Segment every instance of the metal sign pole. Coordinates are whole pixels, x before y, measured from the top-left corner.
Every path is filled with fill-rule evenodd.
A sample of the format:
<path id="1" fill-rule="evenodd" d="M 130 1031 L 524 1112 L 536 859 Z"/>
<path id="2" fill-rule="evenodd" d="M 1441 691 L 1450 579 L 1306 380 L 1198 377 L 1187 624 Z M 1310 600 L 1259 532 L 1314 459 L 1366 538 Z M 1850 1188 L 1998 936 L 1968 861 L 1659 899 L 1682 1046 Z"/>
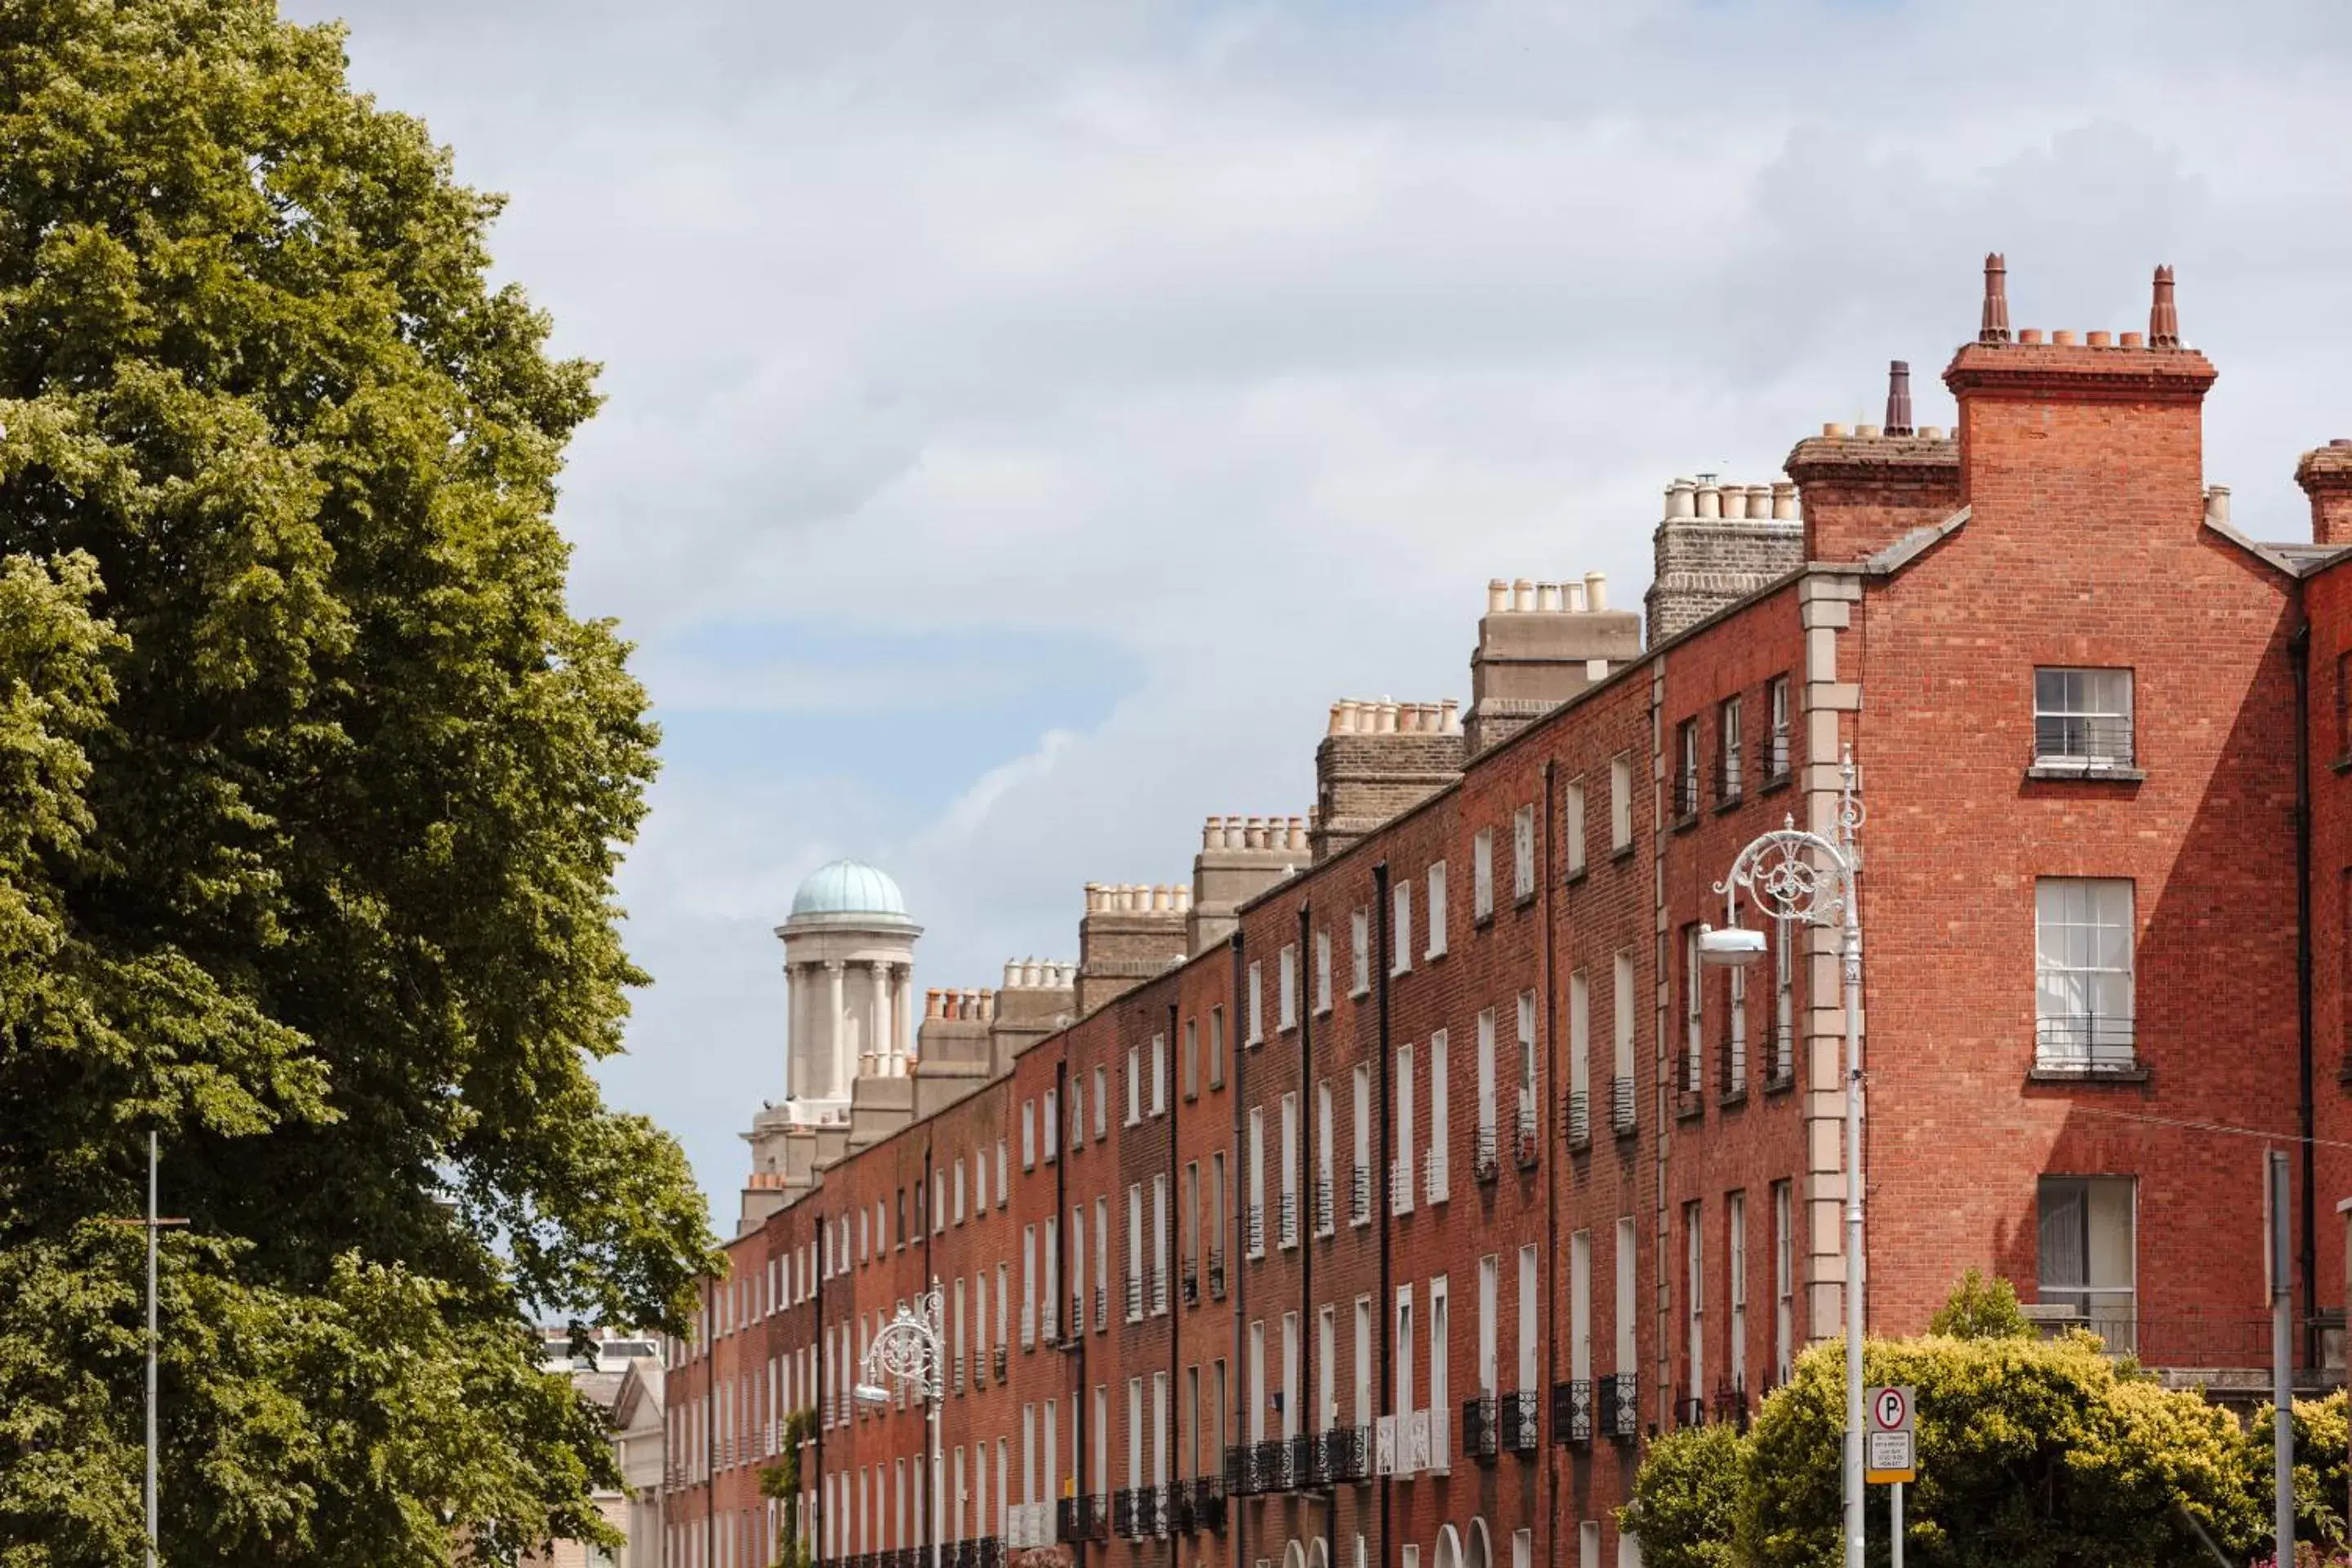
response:
<path id="1" fill-rule="evenodd" d="M 1904 1483 L 1898 1481 L 1891 1484 L 1890 1494 L 1890 1568 L 1904 1568 Z"/>

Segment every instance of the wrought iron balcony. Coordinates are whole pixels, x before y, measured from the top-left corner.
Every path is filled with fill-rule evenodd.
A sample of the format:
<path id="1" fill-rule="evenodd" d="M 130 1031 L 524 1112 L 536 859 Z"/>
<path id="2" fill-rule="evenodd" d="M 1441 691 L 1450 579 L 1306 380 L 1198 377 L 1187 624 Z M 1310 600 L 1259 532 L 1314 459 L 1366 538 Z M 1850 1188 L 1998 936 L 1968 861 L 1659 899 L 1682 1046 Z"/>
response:
<path id="1" fill-rule="evenodd" d="M 1351 1169 L 1351 1222 L 1360 1225 L 1369 1223 L 1371 1215 L 1372 1198 L 1371 1171 L 1368 1164 L 1357 1163 Z"/>
<path id="2" fill-rule="evenodd" d="M 1718 753 L 1717 773 L 1717 792 L 1718 800 L 1727 803 L 1738 800 L 1741 796 L 1743 784 L 1743 752 L 1735 739 L 1732 743 L 1723 746 Z"/>
<path id="3" fill-rule="evenodd" d="M 1107 1330 L 1108 1321 L 1108 1294 L 1107 1286 L 1098 1283 L 1094 1289 L 1094 1324 L 1096 1331 L 1100 1332 Z"/>
<path id="4" fill-rule="evenodd" d="M 1262 1258 L 1265 1250 L 1263 1204 L 1254 1202 L 1244 1205 L 1243 1223 L 1245 1255 L 1251 1258 Z"/>
<path id="5" fill-rule="evenodd" d="M 1139 1533 L 1136 1525 L 1136 1505 L 1137 1489 L 1121 1489 L 1112 1494 L 1112 1533 L 1122 1539 L 1135 1539 Z"/>
<path id="6" fill-rule="evenodd" d="M 2095 1014 L 2036 1019 L 2036 1071 L 2096 1076 L 2130 1074 L 2137 1068 L 2135 1047 L 2136 1024 L 2134 1018 Z"/>
<path id="7" fill-rule="evenodd" d="M 1059 1323 L 1057 1311 L 1055 1303 L 1049 1300 L 1042 1308 L 1039 1323 L 1039 1333 L 1042 1340 L 1049 1345 L 1059 1338 Z"/>
<path id="8" fill-rule="evenodd" d="M 1794 1083 L 1793 1025 L 1776 1020 L 1765 1086 L 1767 1089 L 1786 1089 Z"/>
<path id="9" fill-rule="evenodd" d="M 1073 1542 L 1085 1539 L 1084 1499 L 1069 1497 L 1058 1500 L 1055 1505 L 1055 1541 L 1063 1542 Z"/>
<path id="10" fill-rule="evenodd" d="M 951 1384 L 955 1393 L 961 1394 L 964 1392 L 967 1383 L 967 1367 L 965 1352 L 957 1350 L 952 1358 L 952 1373 Z"/>
<path id="11" fill-rule="evenodd" d="M 1139 1273 L 1129 1273 L 1126 1279 L 1126 1319 L 1129 1323 L 1140 1321 L 1144 1314 L 1145 1287 L 1145 1276 Z"/>
<path id="12" fill-rule="evenodd" d="M 1199 1263 L 1196 1258 L 1188 1258 L 1184 1260 L 1181 1276 L 1181 1299 L 1187 1307 L 1198 1305 L 1201 1285 Z"/>
<path id="13" fill-rule="evenodd" d="M 1328 1237 L 1335 1231 L 1335 1206 L 1332 1177 L 1328 1173 L 1318 1173 L 1316 1179 L 1314 1192 L 1316 1234 Z"/>
<path id="14" fill-rule="evenodd" d="M 1767 783 L 1788 778 L 1791 763 L 1790 731 L 1787 725 L 1775 725 L 1769 729 L 1766 745 Z"/>
<path id="15" fill-rule="evenodd" d="M 1226 1519 L 1224 1483 L 1220 1477 L 1200 1477 L 1192 1481 L 1192 1520 L 1194 1531 L 1223 1533 Z"/>
<path id="16" fill-rule="evenodd" d="M 1461 1412 L 1464 1454 L 1481 1462 L 1491 1461 L 1498 1453 L 1497 1401 L 1493 1395 L 1465 1400 Z"/>
<path id="17" fill-rule="evenodd" d="M 1287 1248 L 1296 1247 L 1299 1238 L 1297 1194 L 1288 1189 L 1277 1194 L 1277 1240 L 1279 1247 Z"/>
<path id="18" fill-rule="evenodd" d="M 1034 1302 L 1024 1302 L 1022 1308 L 1019 1329 L 1021 1343 L 1024 1350 L 1032 1348 L 1035 1342 L 1037 1326 Z"/>
<path id="19" fill-rule="evenodd" d="M 1538 1110 L 1534 1095 L 1530 1092 L 1522 1094 L 1518 1103 L 1515 1126 L 1517 1163 L 1520 1169 L 1530 1169 L 1537 1164 L 1540 1152 Z"/>
<path id="20" fill-rule="evenodd" d="M 2125 715 L 2068 715 L 2037 714 L 2031 767 L 2039 773 L 2068 773 L 2095 778 L 2105 773 L 2134 770 L 2135 760 L 2133 719 Z"/>
<path id="21" fill-rule="evenodd" d="M 1108 1539 L 1110 1532 L 1110 1496 L 1107 1493 L 1095 1493 L 1083 1498 L 1083 1524 L 1086 1539 L 1098 1541 Z"/>
<path id="22" fill-rule="evenodd" d="M 1160 1518 L 1159 1489 L 1150 1485 L 1135 1489 L 1134 1510 L 1135 1536 L 1139 1540 L 1165 1534 L 1165 1527 Z"/>
<path id="23" fill-rule="evenodd" d="M 1000 1343 L 992 1347 L 992 1353 L 993 1376 L 1000 1382 L 1005 1381 L 1008 1375 L 1009 1361 L 1009 1346 Z"/>
<path id="24" fill-rule="evenodd" d="M 1617 1440 L 1630 1440 L 1639 1436 L 1640 1427 L 1638 1375 L 1633 1373 L 1619 1373 L 1599 1378 L 1596 1391 L 1600 1435 Z"/>
<path id="25" fill-rule="evenodd" d="M 1674 1415 L 1676 1427 L 1685 1429 L 1706 1426 L 1708 1411 L 1708 1405 L 1705 1395 L 1685 1393 L 1676 1396 L 1674 1405 Z"/>
<path id="26" fill-rule="evenodd" d="M 1291 1467 L 1292 1451 L 1288 1443 L 1279 1438 L 1264 1440 L 1254 1446 L 1257 1449 L 1256 1464 L 1263 1491 L 1287 1491 L 1295 1489 L 1296 1478 Z"/>
<path id="27" fill-rule="evenodd" d="M 1450 1194 L 1450 1183 L 1445 1152 L 1441 1149 L 1433 1147 L 1425 1152 L 1423 1165 L 1423 1200 L 1432 1204 L 1446 1201 Z"/>
<path id="28" fill-rule="evenodd" d="M 1501 1446 L 1505 1451 L 1522 1454 L 1535 1453 L 1540 1446 L 1540 1399 L 1533 1389 L 1503 1394 L 1500 1403 L 1500 1424 Z"/>
<path id="29" fill-rule="evenodd" d="M 1722 1096 L 1727 1100 L 1744 1096 L 1748 1086 L 1748 1045 L 1745 1036 L 1727 1033 L 1722 1043 L 1720 1074 Z"/>
<path id="30" fill-rule="evenodd" d="M 1700 809 L 1700 777 L 1696 766 L 1679 769 L 1673 783 L 1675 817 L 1680 819 L 1695 816 Z"/>
<path id="31" fill-rule="evenodd" d="M 1566 1444 L 1584 1444 L 1590 1442 L 1593 1434 L 1592 1384 L 1588 1380 L 1573 1380 L 1554 1384 L 1552 1393 L 1552 1418 L 1555 1441 Z"/>
<path id="32" fill-rule="evenodd" d="M 1492 1121 L 1481 1123 L 1475 1130 L 1474 1147 L 1474 1169 L 1476 1180 L 1484 1184 L 1496 1180 L 1499 1172 L 1497 1147 L 1497 1130 Z"/>
<path id="33" fill-rule="evenodd" d="M 1146 1279 L 1150 1312 L 1154 1315 L 1164 1314 L 1168 1310 L 1168 1277 L 1164 1266 L 1147 1267 Z"/>
<path id="34" fill-rule="evenodd" d="M 1637 1129 L 1634 1080 L 1631 1075 L 1620 1075 L 1612 1079 L 1612 1129 L 1617 1136 L 1631 1135 Z"/>
<path id="35" fill-rule="evenodd" d="M 1713 1401 L 1714 1419 L 1719 1423 L 1733 1425 L 1744 1433 L 1747 1429 L 1749 1413 L 1748 1395 L 1743 1380 L 1718 1384 Z"/>
<path id="36" fill-rule="evenodd" d="M 1286 1468 L 1289 1486 L 1295 1489 L 1311 1489 L 1318 1481 L 1319 1444 L 1316 1435 L 1301 1432 L 1286 1439 Z"/>
<path id="37" fill-rule="evenodd" d="M 1581 1149 L 1589 1146 L 1591 1135 L 1589 1090 L 1571 1089 L 1567 1097 L 1564 1131 L 1566 1141 L 1571 1149 Z"/>
<path id="38" fill-rule="evenodd" d="M 1237 1497 L 1255 1496 L 1263 1489 L 1255 1465 L 1255 1446 L 1244 1442 L 1227 1446 L 1225 1452 L 1225 1486 L 1228 1495 Z"/>
<path id="39" fill-rule="evenodd" d="M 1175 1480 L 1160 1488 L 1157 1507 L 1159 1529 L 1155 1533 L 1164 1536 L 1192 1533 L 1193 1530 L 1192 1491 L 1189 1483 Z"/>
<path id="40" fill-rule="evenodd" d="M 1335 1426 L 1321 1435 L 1323 1455 L 1318 1472 L 1326 1481 L 1335 1483 L 1370 1479 L 1371 1467 L 1371 1430 L 1368 1426 Z"/>
<path id="41" fill-rule="evenodd" d="M 1000 1568 L 1003 1559 L 1003 1543 L 1000 1538 L 992 1536 L 982 1538 L 978 1543 L 978 1559 L 979 1568 Z"/>
<path id="42" fill-rule="evenodd" d="M 1210 1296 L 1213 1300 L 1223 1300 L 1226 1294 L 1227 1278 L 1225 1260 L 1223 1253 L 1221 1249 L 1211 1251 L 1208 1266 L 1208 1284 Z"/>
<path id="43" fill-rule="evenodd" d="M 1081 1289 L 1073 1292 L 1068 1326 L 1068 1339 L 1075 1342 L 1085 1331 L 1087 1321 L 1085 1290 Z"/>
<path id="44" fill-rule="evenodd" d="M 1410 1166 L 1404 1160 L 1391 1161 L 1389 1181 L 1391 1207 L 1392 1215 L 1402 1215 L 1410 1212 L 1413 1205 L 1413 1195 Z"/>

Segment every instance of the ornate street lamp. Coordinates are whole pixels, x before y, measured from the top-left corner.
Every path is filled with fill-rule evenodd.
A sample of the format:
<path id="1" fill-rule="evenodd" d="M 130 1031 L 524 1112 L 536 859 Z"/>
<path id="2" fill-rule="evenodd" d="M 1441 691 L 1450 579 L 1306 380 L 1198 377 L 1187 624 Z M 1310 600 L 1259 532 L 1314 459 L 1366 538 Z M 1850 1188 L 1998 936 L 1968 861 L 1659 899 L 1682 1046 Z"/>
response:
<path id="1" fill-rule="evenodd" d="M 1863 1076 L 1860 1057 L 1862 945 L 1856 886 L 1862 858 L 1856 834 L 1864 816 L 1855 794 L 1856 773 L 1849 748 L 1844 754 L 1836 839 L 1795 827 L 1792 817 L 1747 845 L 1716 889 L 1726 896 L 1727 928 L 1701 928 L 1697 947 L 1707 963 L 1738 966 L 1752 963 L 1765 952 L 1764 933 L 1738 925 L 1738 900 L 1743 890 L 1760 916 L 1780 922 L 1782 932 L 1792 924 L 1841 929 L 1845 1031 L 1845 1135 L 1846 1228 L 1844 1291 L 1847 1413 L 1843 1465 L 1845 1568 L 1864 1568 L 1864 1187 L 1861 1139 Z"/>
<path id="2" fill-rule="evenodd" d="M 926 1402 L 930 1455 L 929 1479 L 932 1502 L 930 1527 L 930 1568 L 940 1568 L 944 1518 L 944 1479 L 941 1467 L 940 1410 L 944 1390 L 942 1369 L 941 1295 L 936 1279 L 929 1290 L 910 1306 L 900 1305 L 894 1319 L 877 1333 L 861 1360 L 862 1379 L 852 1393 L 858 1403 L 873 1406 L 887 1405 L 893 1394 L 884 1380 L 893 1380 Z"/>

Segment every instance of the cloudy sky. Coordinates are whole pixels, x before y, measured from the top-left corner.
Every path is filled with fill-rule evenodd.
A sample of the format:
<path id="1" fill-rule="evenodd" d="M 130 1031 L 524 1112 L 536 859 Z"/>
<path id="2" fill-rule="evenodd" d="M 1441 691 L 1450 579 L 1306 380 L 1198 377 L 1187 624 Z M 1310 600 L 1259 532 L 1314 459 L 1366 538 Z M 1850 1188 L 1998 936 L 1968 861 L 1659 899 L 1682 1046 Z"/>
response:
<path id="1" fill-rule="evenodd" d="M 729 1228 L 750 1113 L 782 1087 L 784 992 L 772 931 L 806 871 L 840 854 L 887 867 L 924 924 L 919 984 L 992 984 L 1008 955 L 1074 957 L 1082 883 L 1183 879 L 1204 814 L 1304 812 L 1324 710 L 1335 696 L 1466 697 L 1466 658 L 1487 577 L 1608 572 L 1618 603 L 1638 604 L 1664 481 L 1699 469 L 1759 481 L 1822 419 L 1874 418 L 1889 357 L 1914 361 L 1921 424 L 1950 420 L 1936 370 L 1975 325 L 1982 253 L 2004 249 L 2018 326 L 2140 327 L 2154 263 L 2178 265 L 2183 331 L 2222 369 L 2208 414 L 2209 471 L 2258 534 L 2305 538 L 2295 454 L 2352 426 L 2352 140 L 2341 129 L 2347 40 L 2335 5 L 1385 0 L 284 0 L 298 18 L 345 17 L 357 84 L 428 121 L 467 182 L 509 193 L 498 263 L 555 317 L 560 349 L 603 362 L 606 409 L 576 443 L 562 505 L 581 610 L 622 617 L 665 728 L 665 770 L 625 881 L 634 949 L 654 975 L 608 1089 L 679 1134 Z"/>

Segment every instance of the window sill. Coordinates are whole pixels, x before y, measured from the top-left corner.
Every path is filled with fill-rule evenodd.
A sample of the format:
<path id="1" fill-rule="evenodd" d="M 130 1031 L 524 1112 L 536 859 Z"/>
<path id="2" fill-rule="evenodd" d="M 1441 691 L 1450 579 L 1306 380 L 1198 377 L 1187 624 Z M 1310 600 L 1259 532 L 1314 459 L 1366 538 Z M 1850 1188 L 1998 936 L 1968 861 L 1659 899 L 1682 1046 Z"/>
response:
<path id="1" fill-rule="evenodd" d="M 1715 815 L 1721 816 L 1732 812 L 1746 804 L 1747 797 L 1739 794 L 1733 794 L 1720 798 L 1714 808 Z"/>
<path id="2" fill-rule="evenodd" d="M 1387 973 L 1391 980 L 1402 977 L 1412 972 L 1412 965 L 1410 962 L 1393 966 Z"/>
<path id="3" fill-rule="evenodd" d="M 1678 816 L 1671 823 L 1672 830 L 1677 833 L 1685 832 L 1698 826 L 1701 819 L 1701 814 L 1695 811 L 1688 814 Z"/>
<path id="4" fill-rule="evenodd" d="M 1795 1086 L 1795 1076 L 1792 1072 L 1785 1075 L 1768 1078 L 1763 1084 L 1763 1090 L 1768 1095 L 1780 1095 L 1791 1091 Z"/>
<path id="5" fill-rule="evenodd" d="M 2336 758 L 2329 765 L 2334 772 L 2340 775 L 2352 772 L 2352 753 Z"/>
<path id="6" fill-rule="evenodd" d="M 2052 763 L 2037 762 L 2024 770 L 2027 780 L 2051 782 L 2136 784 L 2144 781 L 2147 775 L 2143 769 L 2128 765 L 2089 766 L 2073 763 Z"/>
<path id="7" fill-rule="evenodd" d="M 1705 1112 L 1705 1097 L 1703 1091 L 1685 1090 L 1677 1092 L 1676 1116 L 1677 1121 L 1689 1121 L 1703 1119 Z"/>
<path id="8" fill-rule="evenodd" d="M 1570 868 L 1566 872 L 1563 879 L 1564 885 L 1572 887 L 1585 881 L 1590 870 L 1586 865 L 1580 864 Z"/>
<path id="9" fill-rule="evenodd" d="M 1352 986 L 1348 994 L 1351 1001 L 1359 1000 L 1370 994 L 1371 987 L 1368 983 L 1363 984 Z M 1391 970 L 1391 975 L 1404 972 L 1402 971 Z M 1328 1007 L 1324 1012 L 1328 1013 Z"/>
<path id="10" fill-rule="evenodd" d="M 2067 1084 L 2143 1084 L 2150 1081 L 2151 1072 L 2146 1064 L 2137 1061 L 2126 1067 L 2088 1067 L 2033 1065 L 2028 1071 L 2027 1081 L 2031 1083 Z"/>
<path id="11" fill-rule="evenodd" d="M 1447 949 L 1441 947 L 1427 950 L 1423 956 L 1423 962 L 1432 963 L 1444 959 L 1447 954 Z"/>
<path id="12" fill-rule="evenodd" d="M 1759 783 L 1757 794 L 1760 795 L 1773 793 L 1789 787 L 1793 778 L 1792 769 L 1767 776 Z"/>
<path id="13" fill-rule="evenodd" d="M 1475 929 L 1485 929 L 1492 926 L 1495 917 L 1493 910 L 1489 909 L 1484 912 L 1473 915 L 1473 924 Z"/>
<path id="14" fill-rule="evenodd" d="M 1743 1106 L 1748 1099 L 1748 1090 L 1744 1085 L 1727 1091 L 1720 1097 L 1718 1103 L 1720 1108 L 1727 1109 Z"/>
<path id="15" fill-rule="evenodd" d="M 1531 889 L 1515 895 L 1514 905 L 1515 910 L 1525 910 L 1532 906 L 1536 900 L 1536 893 Z"/>

